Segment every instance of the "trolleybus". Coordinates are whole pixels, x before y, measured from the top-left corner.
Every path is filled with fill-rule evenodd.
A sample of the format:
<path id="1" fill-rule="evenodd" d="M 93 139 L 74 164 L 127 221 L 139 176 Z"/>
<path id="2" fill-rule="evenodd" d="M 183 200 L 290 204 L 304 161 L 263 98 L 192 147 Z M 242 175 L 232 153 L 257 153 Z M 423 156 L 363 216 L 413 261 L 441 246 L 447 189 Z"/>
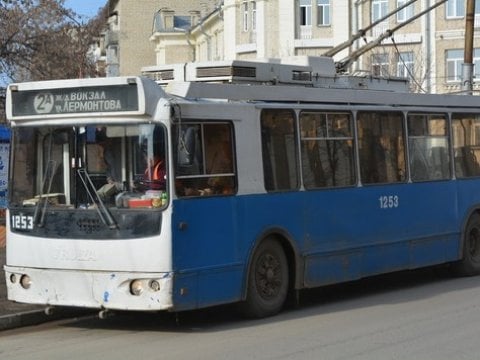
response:
<path id="1" fill-rule="evenodd" d="M 473 275 L 480 271 L 480 100 L 475 96 L 411 94 L 405 80 L 337 75 L 330 58 L 304 58 L 288 61 L 257 62 L 237 61 L 190 64 L 146 70 L 148 77 L 128 77 L 19 83 L 8 86 L 7 115 L 12 131 L 9 187 L 6 277 L 9 300 L 48 306 L 72 306 L 104 310 L 180 311 L 238 302 L 244 313 L 258 318 L 280 312 L 291 292 L 401 270 L 448 263 L 458 274 Z"/>

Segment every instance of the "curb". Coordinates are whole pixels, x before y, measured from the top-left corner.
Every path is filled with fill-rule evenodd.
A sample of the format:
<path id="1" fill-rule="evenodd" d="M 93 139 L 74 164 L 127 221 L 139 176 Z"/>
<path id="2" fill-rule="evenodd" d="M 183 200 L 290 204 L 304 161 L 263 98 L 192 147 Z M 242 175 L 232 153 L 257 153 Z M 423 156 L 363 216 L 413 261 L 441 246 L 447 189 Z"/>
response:
<path id="1" fill-rule="evenodd" d="M 0 316 L 0 331 L 8 330 L 28 326 L 37 325 L 48 322 L 67 318 L 71 318 L 91 314 L 91 311 L 68 308 L 62 309 L 55 309 L 53 314 L 49 315 L 46 314 L 44 309 L 38 310 L 33 310 L 15 313 L 14 314 L 4 315 Z"/>
<path id="2" fill-rule="evenodd" d="M 43 310 L 33 310 L 31 311 L 21 312 L 13 314 L 0 316 L 0 331 L 5 330 L 26 326 L 39 324 L 48 321 L 49 316 L 47 316 Z"/>

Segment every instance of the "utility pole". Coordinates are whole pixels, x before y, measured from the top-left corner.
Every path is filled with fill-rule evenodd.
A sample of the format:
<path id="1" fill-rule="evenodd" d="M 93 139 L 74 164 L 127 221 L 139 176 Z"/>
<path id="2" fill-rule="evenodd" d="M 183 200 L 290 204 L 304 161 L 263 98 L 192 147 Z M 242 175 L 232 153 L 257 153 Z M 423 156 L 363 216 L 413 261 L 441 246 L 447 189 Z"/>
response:
<path id="1" fill-rule="evenodd" d="M 467 0 L 466 14 L 465 33 L 465 41 L 464 62 L 462 68 L 462 90 L 467 94 L 472 94 L 473 88 L 473 70 L 474 66 L 473 61 L 473 43 L 474 27 L 475 5 L 475 0 Z"/>

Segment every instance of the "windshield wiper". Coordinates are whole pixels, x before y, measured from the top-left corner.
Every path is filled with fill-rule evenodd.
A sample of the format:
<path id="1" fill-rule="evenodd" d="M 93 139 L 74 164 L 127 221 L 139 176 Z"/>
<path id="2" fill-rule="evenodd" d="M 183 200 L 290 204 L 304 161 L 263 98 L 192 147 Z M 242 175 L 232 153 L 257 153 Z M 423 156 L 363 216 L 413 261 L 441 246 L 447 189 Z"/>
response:
<path id="1" fill-rule="evenodd" d="M 34 223 L 39 227 L 44 227 L 45 215 L 46 211 L 53 179 L 56 170 L 57 164 L 55 160 L 49 160 L 47 164 L 46 170 L 42 185 L 42 190 L 39 195 L 39 199 L 36 205 L 34 216 Z M 46 192 L 44 192 L 45 186 L 48 182 Z M 41 218 L 38 220 L 39 216 Z"/>
<path id="2" fill-rule="evenodd" d="M 117 229 L 118 225 L 108 209 L 105 205 L 102 200 L 98 195 L 94 185 L 86 169 L 78 169 L 77 172 L 83 184 L 89 198 L 92 202 L 98 204 L 96 209 L 103 223 L 111 229 Z"/>

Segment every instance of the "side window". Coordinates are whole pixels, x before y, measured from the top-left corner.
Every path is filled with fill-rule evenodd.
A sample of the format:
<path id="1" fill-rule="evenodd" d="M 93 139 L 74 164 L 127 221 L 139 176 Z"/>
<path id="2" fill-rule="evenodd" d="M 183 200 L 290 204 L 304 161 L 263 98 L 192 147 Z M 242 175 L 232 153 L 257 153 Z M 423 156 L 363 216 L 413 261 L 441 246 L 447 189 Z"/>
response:
<path id="1" fill-rule="evenodd" d="M 316 188 L 349 186 L 355 184 L 354 156 L 352 122 L 351 114 L 345 113 L 302 112 L 300 116 L 301 141 L 302 159 L 302 168 L 304 179 L 304 186 L 308 189 Z"/>
<path id="2" fill-rule="evenodd" d="M 456 177 L 460 178 L 476 176 L 480 176 L 480 115 L 476 114 L 453 114 L 452 121 L 453 142 L 455 161 L 455 171 Z"/>
<path id="3" fill-rule="evenodd" d="M 263 163 L 265 187 L 267 191 L 276 191 L 297 189 L 299 184 L 298 175 L 295 128 L 295 117 L 293 112 L 289 110 L 263 110 L 261 116 L 262 155 Z"/>
<path id="4" fill-rule="evenodd" d="M 451 177 L 450 170 L 450 165 L 449 146 L 447 134 L 447 122 L 446 115 L 442 114 L 411 114 L 408 115 L 408 128 L 410 172 L 412 181 L 419 181 L 448 179 Z"/>
<path id="5" fill-rule="evenodd" d="M 391 183 L 402 182 L 406 180 L 405 144 L 403 132 L 403 117 L 402 113 L 396 112 L 359 112 L 357 118 L 361 180 L 363 184 L 382 183 Z"/>
<path id="6" fill-rule="evenodd" d="M 233 126 L 229 123 L 182 123 L 182 126 L 174 125 L 172 129 L 173 133 L 175 157 L 175 183 L 177 196 L 201 196 L 234 194 L 236 187 L 235 166 L 233 134 Z"/>

